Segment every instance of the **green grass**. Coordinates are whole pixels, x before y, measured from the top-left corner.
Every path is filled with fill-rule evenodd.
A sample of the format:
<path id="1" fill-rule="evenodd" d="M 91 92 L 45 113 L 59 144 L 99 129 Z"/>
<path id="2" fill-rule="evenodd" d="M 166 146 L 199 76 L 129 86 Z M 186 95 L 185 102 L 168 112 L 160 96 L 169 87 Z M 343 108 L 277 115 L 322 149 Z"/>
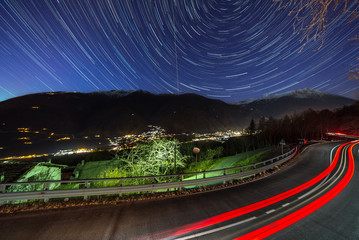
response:
<path id="1" fill-rule="evenodd" d="M 67 184 L 61 184 L 58 188 L 58 190 L 62 190 L 75 189 L 79 189 L 80 187 L 80 183 L 69 183 Z"/>
<path id="2" fill-rule="evenodd" d="M 198 172 L 202 171 L 206 171 L 220 169 L 235 167 L 248 165 L 259 162 L 265 160 L 267 160 L 262 157 L 269 155 L 267 154 L 270 150 L 270 148 L 263 148 L 256 150 L 238 154 L 231 156 L 225 157 L 210 161 L 204 161 L 198 162 Z M 206 173 L 206 177 L 211 177 L 223 175 L 222 171 Z M 189 167 L 185 172 L 195 172 L 196 170 L 195 163 L 191 163 Z M 195 176 L 191 176 L 183 180 L 192 180 L 197 178 Z M 203 174 L 198 174 L 197 179 L 203 178 Z M 226 173 L 234 173 L 234 169 L 232 171 Z"/>
<path id="3" fill-rule="evenodd" d="M 270 148 L 262 148 L 257 150 L 256 150 L 238 154 L 232 156 L 211 160 L 202 161 L 198 162 L 197 170 L 198 172 L 227 168 L 249 165 L 255 163 L 265 160 L 270 158 L 274 153 Z M 119 161 L 113 160 L 105 160 L 107 161 L 88 162 L 83 165 L 79 164 L 76 169 L 79 171 L 79 179 L 88 179 L 97 178 L 107 172 L 106 177 L 116 177 L 114 176 L 109 176 L 111 171 L 119 166 Z M 116 182 L 108 181 L 104 180 L 104 182 L 92 183 L 90 187 L 109 186 L 118 185 L 120 184 Z M 196 171 L 196 167 L 195 162 L 192 162 L 187 168 L 184 172 L 187 173 Z M 223 171 L 216 172 L 206 173 L 206 177 L 211 177 L 223 175 Z M 135 180 L 124 180 L 122 184 L 124 185 L 128 185 L 141 184 Z M 170 182 L 175 180 L 173 179 L 157 179 L 157 181 L 162 182 Z M 184 179 L 185 180 L 191 180 L 196 179 L 195 174 Z M 239 168 L 238 170 L 228 170 L 227 173 L 228 174 L 239 172 Z M 136 180 L 138 181 L 145 181 L 140 183 L 142 184 L 150 183 L 148 178 L 144 180 Z M 203 178 L 203 174 L 198 174 L 197 179 Z M 72 186 L 60 186 L 61 189 L 65 189 Z M 78 185 L 73 187 L 79 187 Z M 251 170 L 249 169 L 243 169 L 246 170 Z"/>
<path id="4" fill-rule="evenodd" d="M 109 172 L 114 169 L 118 167 L 120 163 L 118 160 L 106 160 L 104 161 L 103 161 L 86 162 L 83 166 L 80 164 L 76 167 L 75 171 L 79 171 L 79 175 L 78 179 L 90 179 L 99 178 L 102 174 L 104 178 L 104 172 Z"/>

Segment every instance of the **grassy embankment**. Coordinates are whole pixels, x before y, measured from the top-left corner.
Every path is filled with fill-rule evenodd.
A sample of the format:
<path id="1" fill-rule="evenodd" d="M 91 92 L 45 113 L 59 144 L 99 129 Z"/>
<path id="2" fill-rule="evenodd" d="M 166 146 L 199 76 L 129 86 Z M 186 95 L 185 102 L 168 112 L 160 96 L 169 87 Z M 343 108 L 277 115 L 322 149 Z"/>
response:
<path id="1" fill-rule="evenodd" d="M 238 154 L 231 156 L 210 160 L 199 161 L 197 168 L 198 172 L 205 171 L 227 168 L 249 165 L 255 163 L 271 158 L 271 157 L 279 155 L 279 153 L 268 148 L 262 148 L 260 149 Z M 108 178 L 115 177 L 126 177 L 126 173 L 118 170 L 120 163 L 118 160 L 106 160 L 104 161 L 100 161 L 88 162 L 78 165 L 75 170 L 78 179 Z M 115 186 L 119 185 L 119 181 L 104 181 L 93 183 L 92 182 L 91 187 L 98 187 Z M 191 162 L 184 172 L 186 173 L 195 172 L 196 170 L 195 162 Z M 68 189 L 81 187 L 80 184 L 65 184 L 60 186 L 60 189 Z M 223 171 L 217 171 L 215 172 L 206 173 L 206 178 L 211 177 L 223 175 Z M 121 184 L 128 185 L 139 184 L 134 180 L 126 180 Z M 193 175 L 185 178 L 184 180 L 193 180 L 197 177 Z M 227 174 L 238 172 L 239 170 L 227 170 Z M 197 179 L 203 178 L 203 174 L 198 174 Z M 169 181 L 173 181 L 173 179 L 168 179 Z M 117 168 L 116 172 L 112 171 Z"/>
<path id="2" fill-rule="evenodd" d="M 198 162 L 197 168 L 198 172 L 205 171 L 221 169 L 227 168 L 238 167 L 248 165 L 262 161 L 270 158 L 273 153 L 270 148 L 262 148 L 256 150 L 237 154 L 233 156 L 223 157 L 215 160 L 209 161 L 209 160 Z M 211 177 L 223 175 L 223 171 L 212 172 L 206 173 L 206 178 Z M 189 173 L 191 172 L 195 172 L 196 168 L 195 163 L 191 163 L 185 172 Z M 191 180 L 196 179 L 196 176 L 191 176 L 183 180 Z M 197 179 L 203 178 L 203 174 L 198 174 Z M 230 171 L 227 171 L 227 173 L 234 173 L 235 169 Z"/>

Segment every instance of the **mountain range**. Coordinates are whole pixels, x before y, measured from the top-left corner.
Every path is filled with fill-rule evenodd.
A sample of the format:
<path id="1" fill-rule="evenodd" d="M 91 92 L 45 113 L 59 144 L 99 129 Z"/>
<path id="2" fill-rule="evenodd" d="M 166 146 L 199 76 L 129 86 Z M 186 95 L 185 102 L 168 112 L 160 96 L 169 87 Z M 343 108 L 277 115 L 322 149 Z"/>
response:
<path id="1" fill-rule="evenodd" d="M 234 104 L 240 105 L 252 110 L 253 112 L 253 116 L 264 116 L 266 117 L 271 116 L 275 118 L 280 118 L 287 114 L 299 113 L 310 108 L 314 110 L 320 110 L 327 109 L 331 110 L 345 106 L 353 104 L 355 100 L 337 95 L 331 94 L 308 88 L 305 89 L 295 90 L 290 92 L 274 95 L 268 95 L 258 99 L 253 99 L 235 103 Z"/>
<path id="2" fill-rule="evenodd" d="M 352 104 L 355 100 L 310 89 L 303 89 L 279 95 L 270 95 L 257 99 L 229 104 L 219 100 L 210 99 L 194 94 L 183 94 L 179 95 L 167 94 L 154 94 L 143 91 L 126 91 L 118 90 L 102 92 L 83 93 L 65 92 L 56 92 L 32 94 L 14 98 L 0 102 L 0 132 L 16 132 L 18 128 L 28 128 L 32 130 L 47 129 L 52 132 L 68 134 L 83 135 L 99 134 L 109 137 L 132 133 L 140 133 L 146 130 L 148 125 L 159 125 L 170 133 L 212 132 L 221 130 L 246 128 L 252 118 L 257 119 L 262 116 L 271 116 L 277 118 L 287 114 L 298 113 L 309 108 L 314 110 L 333 109 Z"/>

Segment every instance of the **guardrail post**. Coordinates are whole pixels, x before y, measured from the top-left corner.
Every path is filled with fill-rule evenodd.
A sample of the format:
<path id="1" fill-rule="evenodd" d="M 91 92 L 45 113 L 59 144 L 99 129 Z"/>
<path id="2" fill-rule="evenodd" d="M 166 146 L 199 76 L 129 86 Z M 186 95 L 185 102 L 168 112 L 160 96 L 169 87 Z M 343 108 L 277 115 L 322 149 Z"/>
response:
<path id="1" fill-rule="evenodd" d="M 47 182 L 45 182 L 45 191 L 48 191 L 49 189 L 49 183 Z M 44 202 L 48 202 L 49 200 L 49 198 L 44 197 Z M 41 194 L 43 194 L 42 191 Z"/>
<path id="2" fill-rule="evenodd" d="M 180 182 L 184 181 L 183 180 L 183 175 L 180 175 Z M 182 186 L 180 185 L 179 187 L 179 191 L 182 191 Z"/>
<path id="3" fill-rule="evenodd" d="M 226 169 L 223 169 L 223 175 L 226 175 Z M 223 183 L 224 184 L 227 182 L 224 180 Z"/>
<path id="4" fill-rule="evenodd" d="M 155 179 L 156 178 L 152 177 L 152 184 L 153 184 L 156 184 L 155 183 Z M 154 193 L 153 186 L 153 185 L 152 186 L 152 191 L 150 192 Z"/>
<path id="5" fill-rule="evenodd" d="M 203 179 L 205 179 L 205 170 L 203 173 Z M 205 188 L 205 183 L 203 183 L 203 187 L 205 190 L 206 186 Z"/>
<path id="6" fill-rule="evenodd" d="M 49 198 L 45 197 L 44 196 L 44 201 L 45 203 L 49 201 Z M 41 192 L 41 194 L 42 194 L 42 193 Z"/>
<path id="7" fill-rule="evenodd" d="M 0 189 L 1 193 L 5 193 L 6 191 L 6 185 L 5 184 L 1 184 L 1 188 Z"/>
<path id="8" fill-rule="evenodd" d="M 86 190 L 88 187 L 88 182 L 86 179 L 85 184 L 84 186 Z M 85 194 L 84 196 L 84 200 L 87 201 L 88 197 L 89 196 Z"/>
<path id="9" fill-rule="evenodd" d="M 123 183 L 123 179 L 120 179 L 120 191 L 119 196 L 122 197 L 122 188 L 121 190 Z"/>

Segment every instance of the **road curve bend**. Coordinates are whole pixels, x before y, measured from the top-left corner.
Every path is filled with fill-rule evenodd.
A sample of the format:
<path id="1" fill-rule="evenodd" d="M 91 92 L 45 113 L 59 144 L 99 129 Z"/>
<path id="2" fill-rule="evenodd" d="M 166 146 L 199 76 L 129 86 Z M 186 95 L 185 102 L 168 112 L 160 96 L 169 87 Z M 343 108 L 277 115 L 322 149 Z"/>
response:
<path id="1" fill-rule="evenodd" d="M 0 215 L 0 225 L 1 239 L 238 239 L 268 238 L 273 239 L 359 239 L 359 175 L 354 166 L 358 161 L 358 145 L 352 141 L 347 143 L 328 143 L 309 146 L 293 164 L 270 176 L 250 183 L 230 188 L 197 194 L 166 199 L 150 200 L 131 202 L 114 205 L 75 207 L 65 209 L 28 212 L 4 215 Z"/>

